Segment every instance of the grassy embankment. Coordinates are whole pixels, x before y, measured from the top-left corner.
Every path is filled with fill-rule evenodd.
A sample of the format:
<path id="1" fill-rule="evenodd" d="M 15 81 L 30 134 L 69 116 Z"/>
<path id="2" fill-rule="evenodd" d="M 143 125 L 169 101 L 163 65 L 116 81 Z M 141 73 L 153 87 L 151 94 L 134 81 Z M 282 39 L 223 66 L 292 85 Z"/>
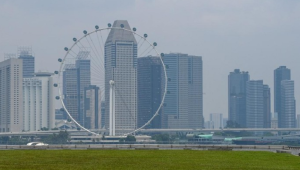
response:
<path id="1" fill-rule="evenodd" d="M 55 170 L 62 169 L 66 170 L 69 169 L 75 170 L 76 169 L 140 169 L 138 170 L 147 169 L 200 169 L 204 170 L 209 169 L 213 170 L 218 169 L 235 169 L 239 170 L 252 169 L 268 169 L 272 170 L 277 169 L 282 169 L 286 170 L 291 169 L 300 170 L 300 158 L 289 154 L 278 154 L 269 152 L 249 151 L 203 151 L 181 150 L 10 150 L 8 151 L 0 151 L 0 169 L 28 169 L 32 170 L 37 169 L 51 169 Z"/>

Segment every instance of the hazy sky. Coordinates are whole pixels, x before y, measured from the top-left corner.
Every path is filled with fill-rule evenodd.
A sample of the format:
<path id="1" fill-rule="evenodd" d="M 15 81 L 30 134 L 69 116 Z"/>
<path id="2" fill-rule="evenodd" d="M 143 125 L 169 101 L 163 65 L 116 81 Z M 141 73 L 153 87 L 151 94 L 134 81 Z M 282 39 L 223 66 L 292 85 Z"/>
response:
<path id="1" fill-rule="evenodd" d="M 72 45 L 72 37 L 81 37 L 83 30 L 93 31 L 95 24 L 105 28 L 108 22 L 112 24 L 114 20 L 121 19 L 128 20 L 131 27 L 135 26 L 142 33 L 148 33 L 149 39 L 158 43 L 158 50 L 165 53 L 174 52 L 187 53 L 193 55 L 199 55 L 203 57 L 204 69 L 204 114 L 207 119 L 210 113 L 223 113 L 227 118 L 227 75 L 236 68 L 249 72 L 251 80 L 262 80 L 271 87 L 272 103 L 272 111 L 274 94 L 273 83 L 273 70 L 279 66 L 284 65 L 292 70 L 292 78 L 295 82 L 295 93 L 298 109 L 300 106 L 300 1 L 296 0 L 125 0 L 49 0 L 45 1 L 37 0 L 0 0 L 0 54 L 9 53 L 15 53 L 18 46 L 32 46 L 36 59 L 36 70 L 53 71 L 60 68 L 56 58 L 61 58 L 65 53 L 62 48 Z"/>

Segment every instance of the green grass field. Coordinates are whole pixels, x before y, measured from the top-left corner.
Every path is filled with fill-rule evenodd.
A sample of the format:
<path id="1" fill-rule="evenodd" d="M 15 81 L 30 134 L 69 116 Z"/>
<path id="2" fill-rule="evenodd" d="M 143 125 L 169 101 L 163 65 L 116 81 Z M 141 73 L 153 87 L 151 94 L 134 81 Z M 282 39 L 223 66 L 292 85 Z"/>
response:
<path id="1" fill-rule="evenodd" d="M 204 170 L 209 169 L 213 170 L 218 169 L 236 169 L 240 170 L 249 169 L 268 169 L 272 170 L 279 169 L 289 170 L 287 169 L 300 170 L 300 158 L 289 154 L 281 154 L 268 152 L 250 151 L 204 151 L 182 150 L 7 150 L 3 151 L 0 151 L 0 169 L 31 169 L 51 169 L 55 170 L 62 169 L 66 170 L 71 168 L 72 170 L 79 169 L 153 169 L 200 169 Z"/>

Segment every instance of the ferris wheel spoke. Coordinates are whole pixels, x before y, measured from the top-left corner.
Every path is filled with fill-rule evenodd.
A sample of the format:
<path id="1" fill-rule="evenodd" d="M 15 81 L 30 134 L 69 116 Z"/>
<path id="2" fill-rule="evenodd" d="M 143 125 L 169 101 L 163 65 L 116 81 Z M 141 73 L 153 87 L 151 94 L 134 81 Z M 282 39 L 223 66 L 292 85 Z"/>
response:
<path id="1" fill-rule="evenodd" d="M 140 42 L 143 38 L 141 36 L 137 44 L 137 46 L 138 46 Z"/>
<path id="2" fill-rule="evenodd" d="M 93 64 L 98 65 L 96 66 L 100 68 L 100 70 L 104 70 L 104 67 L 100 64 L 102 63 L 97 62 L 97 60 L 93 61 L 92 65 Z M 79 42 L 83 49 L 84 48 L 87 52 L 88 51 L 90 51 L 86 49 L 88 48 L 84 47 L 84 46 L 80 41 Z M 96 59 L 97 57 L 94 58 L 93 55 L 90 53 L 90 57 L 91 55 L 90 59 L 95 58 L 93 59 Z M 79 45 L 78 47 L 80 48 Z"/>
<path id="3" fill-rule="evenodd" d="M 102 48 L 98 34 L 98 30 L 96 33 L 98 42 L 101 50 L 101 52 L 103 55 L 104 57 L 105 53 L 104 55 L 104 50 L 103 51 Z M 104 49 L 104 45 L 101 32 L 100 32 L 103 46 L 103 49 Z"/>
<path id="4" fill-rule="evenodd" d="M 86 40 L 91 48 L 94 55 L 97 56 L 97 55 L 94 50 L 92 46 L 91 45 L 90 41 L 89 41 L 87 37 Z M 101 64 L 100 62 L 100 68 L 101 66 L 104 71 L 104 68 Z M 98 57 L 101 58 L 101 56 Z"/>
<path id="5" fill-rule="evenodd" d="M 152 45 L 150 45 L 149 44 L 148 48 L 145 49 L 140 55 L 141 58 L 142 56 L 151 46 Z M 149 50 L 152 51 L 152 49 Z"/>
<path id="6" fill-rule="evenodd" d="M 101 55 L 98 51 L 90 35 L 88 35 L 93 45 L 93 46 L 95 49 L 99 57 L 99 60 L 102 67 L 104 64 L 104 62 L 100 59 L 104 57 L 101 57 Z M 101 49 L 101 48 L 100 47 L 100 49 Z M 104 55 L 103 54 L 103 56 L 104 56 Z"/>

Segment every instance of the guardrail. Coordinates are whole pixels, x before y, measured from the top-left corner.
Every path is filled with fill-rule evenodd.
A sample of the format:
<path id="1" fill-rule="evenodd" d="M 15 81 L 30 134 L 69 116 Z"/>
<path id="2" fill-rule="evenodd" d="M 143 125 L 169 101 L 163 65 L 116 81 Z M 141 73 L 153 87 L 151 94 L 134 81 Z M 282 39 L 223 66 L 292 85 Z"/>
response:
<path id="1" fill-rule="evenodd" d="M 46 150 L 61 149 L 100 149 L 98 150 L 113 149 L 117 150 L 120 149 L 130 149 L 135 150 L 133 149 L 140 150 L 146 149 L 157 150 L 164 150 L 168 149 L 181 150 L 185 149 L 196 150 L 290 150 L 291 148 L 290 146 L 284 145 L 207 145 L 185 144 L 93 144 L 89 145 L 83 144 L 75 144 L 71 145 L 58 145 L 38 146 L 16 145 L 0 145 L 0 150 L 16 150 L 20 149 L 24 150 L 29 149 L 42 149 Z"/>

